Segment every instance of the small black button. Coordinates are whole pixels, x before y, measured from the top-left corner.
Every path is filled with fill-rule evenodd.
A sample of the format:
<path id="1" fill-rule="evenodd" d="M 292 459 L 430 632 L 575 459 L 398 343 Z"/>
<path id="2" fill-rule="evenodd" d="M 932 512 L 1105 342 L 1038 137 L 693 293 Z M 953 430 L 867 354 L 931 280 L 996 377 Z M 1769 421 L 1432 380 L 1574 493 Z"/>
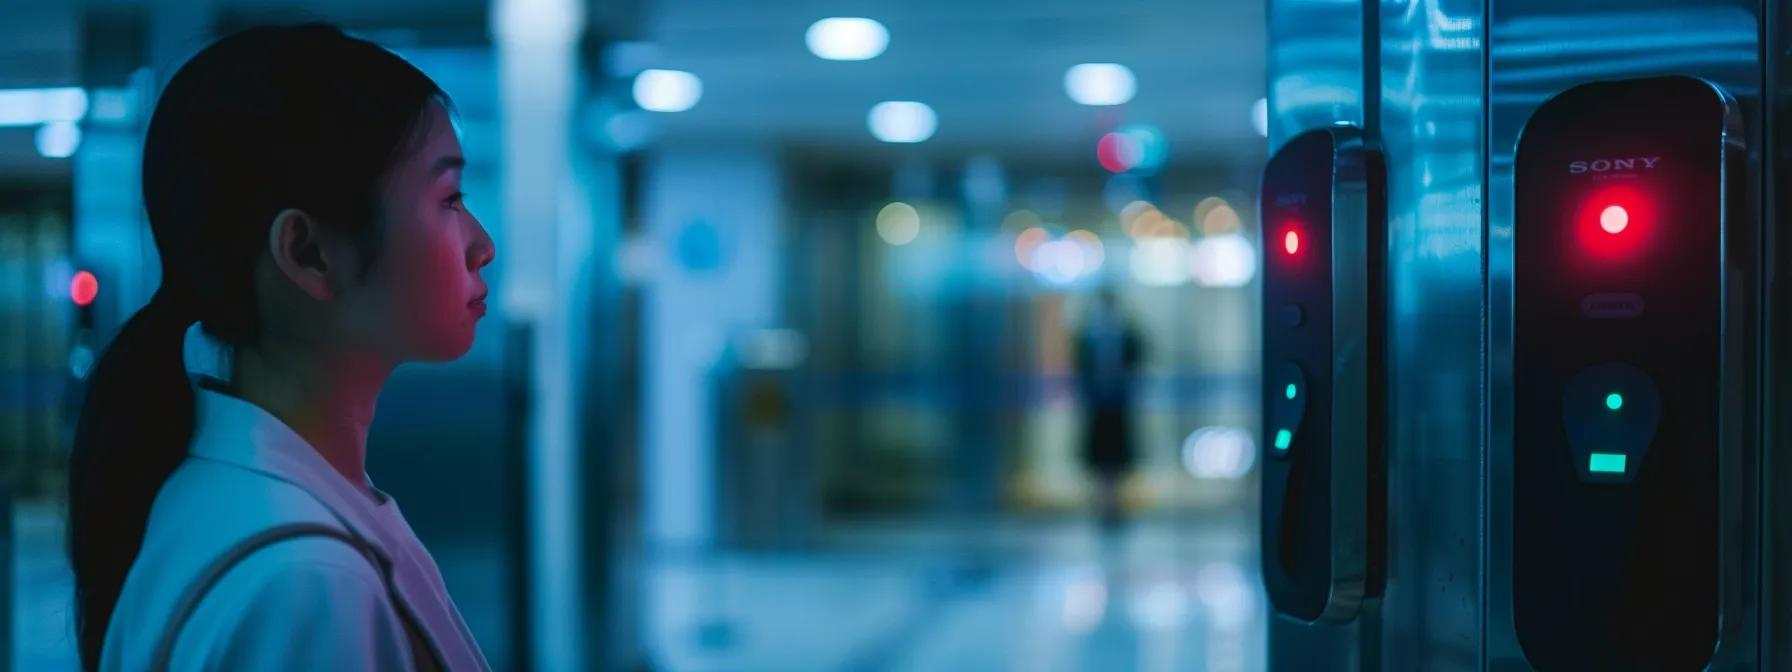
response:
<path id="1" fill-rule="evenodd" d="M 1288 304 L 1281 307 L 1281 323 L 1287 327 L 1300 327 L 1304 322 L 1304 311 L 1300 305 L 1296 304 Z"/>

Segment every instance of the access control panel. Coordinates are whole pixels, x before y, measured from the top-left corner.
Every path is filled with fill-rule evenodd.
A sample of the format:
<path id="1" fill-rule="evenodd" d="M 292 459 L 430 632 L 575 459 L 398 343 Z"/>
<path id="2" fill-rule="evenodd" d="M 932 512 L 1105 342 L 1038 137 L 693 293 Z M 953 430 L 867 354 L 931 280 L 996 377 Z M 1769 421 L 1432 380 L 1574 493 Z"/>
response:
<path id="1" fill-rule="evenodd" d="M 1307 132 L 1286 142 L 1267 163 L 1261 188 L 1260 221 L 1263 237 L 1263 428 L 1262 563 L 1268 597 L 1279 615 L 1306 623 L 1346 623 L 1356 618 L 1364 598 L 1380 594 L 1385 524 L 1383 413 L 1386 227 L 1384 163 L 1357 128 L 1342 125 Z"/>
<path id="2" fill-rule="evenodd" d="M 1542 105 L 1523 128 L 1516 155 L 1513 248 L 1513 615 L 1519 642 L 1531 666 L 1544 672 L 1600 669 L 1703 670 L 1719 642 L 1722 403 L 1738 403 L 1725 389 L 1726 275 L 1733 262 L 1725 238 L 1737 216 L 1745 159 L 1736 102 L 1713 84 L 1684 76 L 1589 83 L 1563 92 Z"/>

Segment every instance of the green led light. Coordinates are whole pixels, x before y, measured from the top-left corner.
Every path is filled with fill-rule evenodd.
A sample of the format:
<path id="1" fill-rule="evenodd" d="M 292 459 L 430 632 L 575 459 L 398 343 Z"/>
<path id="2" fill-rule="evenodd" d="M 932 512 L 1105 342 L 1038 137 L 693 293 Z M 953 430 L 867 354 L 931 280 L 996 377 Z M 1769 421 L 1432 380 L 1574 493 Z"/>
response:
<path id="1" fill-rule="evenodd" d="M 1291 431 L 1284 429 L 1277 431 L 1275 438 L 1275 447 L 1279 450 L 1284 450 L 1288 449 L 1291 443 Z"/>
<path id="2" fill-rule="evenodd" d="M 1624 402 L 1622 395 L 1617 393 L 1610 393 L 1606 398 L 1605 402 L 1608 409 L 1617 410 L 1621 408 Z"/>
<path id="3" fill-rule="evenodd" d="M 1627 464 L 1627 456 L 1620 454 L 1592 453 L 1589 460 L 1589 471 L 1597 473 L 1625 473 Z"/>
<path id="4" fill-rule="evenodd" d="M 1297 393 L 1297 389 L 1296 385 L 1291 383 L 1287 385 L 1285 392 L 1286 398 L 1291 400 L 1295 398 Z"/>

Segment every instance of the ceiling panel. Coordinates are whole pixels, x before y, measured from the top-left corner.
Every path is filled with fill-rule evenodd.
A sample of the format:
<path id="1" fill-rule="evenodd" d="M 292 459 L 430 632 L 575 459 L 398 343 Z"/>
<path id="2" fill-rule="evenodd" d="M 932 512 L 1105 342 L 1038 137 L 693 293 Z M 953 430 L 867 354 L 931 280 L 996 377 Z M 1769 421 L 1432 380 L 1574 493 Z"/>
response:
<path id="1" fill-rule="evenodd" d="M 869 107 L 882 100 L 918 100 L 933 106 L 940 118 L 938 134 L 926 144 L 1001 147 L 1027 143 L 1073 143 L 1074 151 L 1084 151 L 1087 140 L 1123 121 L 1150 123 L 1162 129 L 1172 144 L 1200 151 L 1256 151 L 1263 141 L 1250 121 L 1251 106 L 1265 92 L 1263 8 L 1261 1 L 1077 0 L 862 0 L 855 2 L 776 0 L 740 3 L 705 0 L 659 0 L 643 34 L 660 48 L 655 66 L 689 70 L 704 80 L 703 101 L 691 111 L 659 116 L 666 137 L 717 140 L 761 135 L 850 146 L 875 143 L 865 126 Z M 880 20 L 891 32 L 891 45 L 881 57 L 865 62 L 826 62 L 808 53 L 802 36 L 813 21 L 830 16 L 864 16 Z M 1135 99 L 1119 108 L 1087 108 L 1070 102 L 1062 86 L 1065 69 L 1082 62 L 1118 62 L 1131 68 L 1139 83 Z"/>

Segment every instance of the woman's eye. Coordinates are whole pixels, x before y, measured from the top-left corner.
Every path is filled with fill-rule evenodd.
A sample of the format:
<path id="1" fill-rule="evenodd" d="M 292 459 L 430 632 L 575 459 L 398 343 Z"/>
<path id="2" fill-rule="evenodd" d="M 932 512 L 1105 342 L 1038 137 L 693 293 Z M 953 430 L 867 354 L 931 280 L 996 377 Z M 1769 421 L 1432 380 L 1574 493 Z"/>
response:
<path id="1" fill-rule="evenodd" d="M 462 204 L 464 193 L 460 192 L 456 192 L 444 200 L 444 205 L 451 208 L 460 206 Z"/>

